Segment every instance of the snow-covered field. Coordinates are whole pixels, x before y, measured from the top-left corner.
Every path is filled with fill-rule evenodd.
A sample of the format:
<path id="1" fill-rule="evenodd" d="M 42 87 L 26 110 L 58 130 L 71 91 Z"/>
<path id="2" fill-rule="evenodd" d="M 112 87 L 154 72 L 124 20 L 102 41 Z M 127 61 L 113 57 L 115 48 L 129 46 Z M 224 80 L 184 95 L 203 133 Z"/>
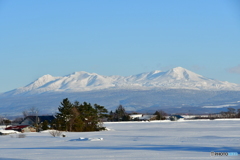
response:
<path id="1" fill-rule="evenodd" d="M 158 122 L 145 122 L 105 123 L 105 126 L 110 129 L 109 131 L 93 132 L 85 132 L 65 133 L 67 137 L 52 137 L 48 132 L 36 133 L 26 133 L 26 138 L 15 138 L 8 135 L 6 136 L 0 136 L 0 159 L 13 160 L 40 159 L 38 160 L 49 159 L 63 160 L 82 159 L 117 159 L 121 160 L 128 159 L 138 159 L 161 159 L 165 160 L 172 159 L 187 159 L 192 160 L 197 159 L 201 160 L 214 159 L 223 159 L 221 160 L 233 159 L 240 160 L 240 155 L 235 156 L 211 157 L 210 154 L 211 151 L 220 152 L 237 152 L 240 154 L 240 119 L 236 119 L 234 120 L 212 120 L 190 121 L 168 122 L 170 121 Z"/>

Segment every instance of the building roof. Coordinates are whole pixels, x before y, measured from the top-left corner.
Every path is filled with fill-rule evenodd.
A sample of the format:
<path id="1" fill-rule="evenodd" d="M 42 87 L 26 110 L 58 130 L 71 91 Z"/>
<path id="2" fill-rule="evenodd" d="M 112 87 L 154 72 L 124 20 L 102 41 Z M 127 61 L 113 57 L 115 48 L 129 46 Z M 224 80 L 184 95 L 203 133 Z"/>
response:
<path id="1" fill-rule="evenodd" d="M 4 129 L 6 130 L 17 130 L 25 128 L 29 126 L 30 125 L 19 125 L 15 126 L 11 126 Z"/>
<path id="2" fill-rule="evenodd" d="M 180 115 L 171 115 L 176 117 L 179 118 L 185 118 Z"/>
<path id="3" fill-rule="evenodd" d="M 38 123 L 44 122 L 45 120 L 49 122 L 52 122 L 55 118 L 55 117 L 51 115 L 52 116 L 29 116 L 25 117 L 23 121 L 21 123 L 27 119 L 29 118 L 32 122 L 33 120 L 33 123 L 36 123 L 36 119 Z"/>

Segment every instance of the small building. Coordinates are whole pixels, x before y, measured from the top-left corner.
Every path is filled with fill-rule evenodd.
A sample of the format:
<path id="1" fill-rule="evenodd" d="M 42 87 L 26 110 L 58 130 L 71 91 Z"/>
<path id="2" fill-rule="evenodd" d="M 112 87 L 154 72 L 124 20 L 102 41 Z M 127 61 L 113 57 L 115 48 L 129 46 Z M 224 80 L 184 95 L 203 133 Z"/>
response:
<path id="1" fill-rule="evenodd" d="M 144 115 L 140 114 L 133 114 L 129 115 L 129 116 L 131 120 L 138 119 L 139 119 Z"/>
<path id="2" fill-rule="evenodd" d="M 158 115 L 144 115 L 139 119 L 142 120 L 149 120 L 147 121 L 152 120 L 156 119 L 156 116 Z"/>
<path id="3" fill-rule="evenodd" d="M 187 115 L 180 115 L 185 119 L 192 119 L 196 118 L 196 115 L 191 115 L 185 114 Z"/>
<path id="4" fill-rule="evenodd" d="M 185 118 L 180 115 L 173 115 L 168 118 L 172 121 L 185 120 L 183 119 Z"/>
<path id="5" fill-rule="evenodd" d="M 24 133 L 22 132 L 36 132 L 36 129 L 34 127 L 27 125 L 18 125 L 16 126 L 11 126 L 4 129 L 7 130 L 12 130 L 20 132 Z"/>
<path id="6" fill-rule="evenodd" d="M 39 124 L 45 121 L 46 121 L 50 124 L 55 118 L 55 117 L 51 115 L 52 116 L 29 116 L 25 117 L 23 121 L 19 123 L 22 125 L 30 125 Z"/>
<path id="7" fill-rule="evenodd" d="M 137 119 L 140 120 L 153 120 L 156 116 L 157 115 L 153 115 L 139 114 L 131 114 L 133 115 L 129 115 L 131 120 Z"/>

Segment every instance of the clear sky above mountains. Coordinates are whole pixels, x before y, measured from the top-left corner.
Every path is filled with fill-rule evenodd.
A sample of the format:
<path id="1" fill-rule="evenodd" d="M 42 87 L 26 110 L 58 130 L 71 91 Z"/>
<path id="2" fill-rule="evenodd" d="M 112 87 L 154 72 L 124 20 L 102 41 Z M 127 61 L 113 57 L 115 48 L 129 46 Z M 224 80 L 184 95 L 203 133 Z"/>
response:
<path id="1" fill-rule="evenodd" d="M 119 75 L 126 76 L 156 70 L 165 70 L 175 67 L 180 66 L 207 77 L 240 84 L 240 2 L 237 0 L 207 0 L 199 1 L 185 0 L 181 1 L 175 0 L 154 0 L 150 1 L 144 0 L 130 0 L 126 1 L 108 0 L 99 1 L 95 0 L 82 1 L 74 0 L 32 1 L 28 0 L 16 1 L 0 0 L 0 52 L 1 56 L 0 63 L 0 67 L 1 83 L 0 92 L 4 92 L 16 88 L 24 86 L 41 76 L 48 74 L 55 76 L 63 76 L 71 73 L 75 71 L 81 71 L 94 72 L 103 75 Z"/>

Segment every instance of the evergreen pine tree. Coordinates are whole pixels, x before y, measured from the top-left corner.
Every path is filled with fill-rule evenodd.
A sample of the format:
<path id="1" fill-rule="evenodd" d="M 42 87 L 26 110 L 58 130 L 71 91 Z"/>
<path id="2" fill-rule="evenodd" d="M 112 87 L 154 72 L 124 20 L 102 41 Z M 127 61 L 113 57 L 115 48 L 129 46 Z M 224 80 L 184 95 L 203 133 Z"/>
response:
<path id="1" fill-rule="evenodd" d="M 59 113 L 57 113 L 56 117 L 58 121 L 59 124 L 58 127 L 59 130 L 67 130 L 65 131 L 69 130 L 69 121 L 71 117 L 71 111 L 73 106 L 71 102 L 68 99 L 68 98 L 64 99 L 63 100 L 61 103 L 61 107 L 60 105 L 58 109 L 59 111 Z"/>
<path id="2" fill-rule="evenodd" d="M 130 118 L 126 112 L 124 107 L 121 105 L 119 105 L 116 110 L 115 112 L 114 119 L 114 120 L 119 121 L 126 121 L 130 120 Z"/>
<path id="3" fill-rule="evenodd" d="M 48 121 L 46 119 L 42 124 L 42 129 L 45 130 L 49 129 L 48 125 Z"/>

